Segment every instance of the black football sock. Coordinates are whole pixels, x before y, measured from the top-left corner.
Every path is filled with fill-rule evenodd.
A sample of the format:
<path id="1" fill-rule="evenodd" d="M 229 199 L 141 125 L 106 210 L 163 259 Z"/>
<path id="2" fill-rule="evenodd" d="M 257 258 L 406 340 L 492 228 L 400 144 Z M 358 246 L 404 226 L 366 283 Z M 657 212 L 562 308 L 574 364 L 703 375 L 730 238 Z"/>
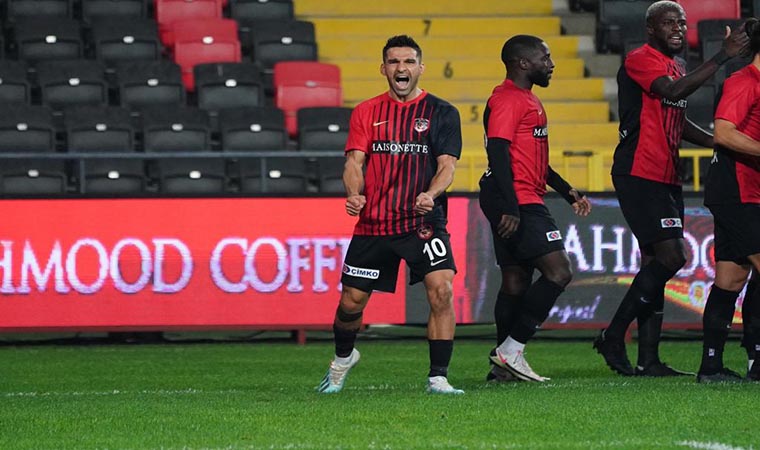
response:
<path id="1" fill-rule="evenodd" d="M 344 311 L 338 306 L 333 326 L 335 345 L 335 354 L 339 357 L 349 357 L 354 348 L 357 335 L 361 326 L 362 312 L 352 313 L 348 313 Z"/>
<path id="2" fill-rule="evenodd" d="M 432 340 L 428 339 L 429 346 L 430 368 L 428 376 L 430 377 L 439 376 L 447 376 L 448 367 L 453 353 L 453 340 Z"/>
<path id="3" fill-rule="evenodd" d="M 494 313 L 497 336 L 497 345 L 501 344 L 510 334 L 512 328 L 519 314 L 521 301 L 523 297 L 522 295 L 511 295 L 499 291 L 494 309 Z"/>
<path id="4" fill-rule="evenodd" d="M 753 323 L 753 314 L 757 314 L 754 311 L 760 301 L 760 280 L 757 274 L 754 274 L 747 285 L 745 295 L 742 306 L 742 311 L 743 333 L 741 344 L 745 349 L 750 360 L 755 359 L 756 353 L 755 346 L 759 344 L 756 328 L 760 328 L 760 324 Z"/>
<path id="5" fill-rule="evenodd" d="M 534 335 L 539 327 L 546 319 L 550 311 L 560 294 L 564 291 L 563 287 L 541 276 L 537 281 L 532 284 L 526 293 L 524 298 L 522 311 L 514 325 L 511 331 L 510 335 L 515 341 L 525 344 Z"/>
<path id="6" fill-rule="evenodd" d="M 642 308 L 637 317 L 638 327 L 638 356 L 637 365 L 643 368 L 649 367 L 651 365 L 660 362 L 659 353 L 659 345 L 661 338 L 664 304 L 664 289 L 662 294 L 657 297 L 646 307 Z"/>
<path id="7" fill-rule="evenodd" d="M 622 301 L 605 333 L 605 338 L 612 340 L 623 340 L 630 324 L 645 308 L 652 308 L 653 303 L 663 295 L 664 288 L 667 282 L 677 271 L 669 269 L 658 261 L 654 260 L 641 269 L 634 279 Z"/>
<path id="8" fill-rule="evenodd" d="M 703 348 L 702 359 L 699 372 L 703 374 L 715 374 L 723 367 L 723 352 L 733 318 L 736 300 L 740 292 L 725 291 L 713 284 L 704 309 L 703 320 Z"/>

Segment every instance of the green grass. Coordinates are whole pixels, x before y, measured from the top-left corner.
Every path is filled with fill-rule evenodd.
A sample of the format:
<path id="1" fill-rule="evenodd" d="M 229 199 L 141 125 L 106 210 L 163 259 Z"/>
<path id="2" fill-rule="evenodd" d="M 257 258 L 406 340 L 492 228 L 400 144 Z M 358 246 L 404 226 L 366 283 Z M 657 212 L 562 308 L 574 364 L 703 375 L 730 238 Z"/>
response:
<path id="1" fill-rule="evenodd" d="M 304 345 L 266 342 L 202 344 L 60 346 L 44 345 L 0 347 L 0 449 L 246 449 L 250 448 L 327 449 L 477 449 L 510 448 L 560 449 L 627 448 L 698 448 L 720 450 L 748 449 L 760 442 L 760 416 L 757 412 L 760 384 L 698 386 L 693 379 L 652 379 L 624 378 L 613 375 L 587 342 L 539 341 L 529 344 L 528 358 L 536 372 L 553 378 L 545 384 L 517 383 L 490 386 L 483 382 L 490 340 L 458 340 L 450 375 L 451 383 L 467 391 L 460 397 L 432 396 L 424 393 L 427 367 L 427 346 L 424 340 L 359 341 L 363 361 L 351 372 L 344 391 L 336 395 L 320 395 L 313 391 L 325 370 L 333 349 L 326 341 Z M 697 369 L 700 342 L 665 342 L 663 358 L 680 368 Z M 734 341 L 727 350 L 727 364 L 744 372 L 745 358 Z"/>

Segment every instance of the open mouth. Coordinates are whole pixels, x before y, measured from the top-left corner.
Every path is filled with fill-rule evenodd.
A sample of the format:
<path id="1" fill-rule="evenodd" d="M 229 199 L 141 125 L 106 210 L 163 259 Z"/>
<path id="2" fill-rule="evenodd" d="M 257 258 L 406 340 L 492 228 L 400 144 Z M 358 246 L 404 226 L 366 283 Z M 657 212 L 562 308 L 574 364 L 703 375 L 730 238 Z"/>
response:
<path id="1" fill-rule="evenodd" d="M 675 45 L 681 45 L 683 42 L 683 35 L 678 34 L 680 35 L 675 35 L 669 36 L 668 41 L 670 44 Z"/>
<path id="2" fill-rule="evenodd" d="M 410 81 L 410 77 L 408 75 L 400 74 L 395 76 L 394 80 L 397 86 L 401 89 L 406 89 L 409 85 Z"/>

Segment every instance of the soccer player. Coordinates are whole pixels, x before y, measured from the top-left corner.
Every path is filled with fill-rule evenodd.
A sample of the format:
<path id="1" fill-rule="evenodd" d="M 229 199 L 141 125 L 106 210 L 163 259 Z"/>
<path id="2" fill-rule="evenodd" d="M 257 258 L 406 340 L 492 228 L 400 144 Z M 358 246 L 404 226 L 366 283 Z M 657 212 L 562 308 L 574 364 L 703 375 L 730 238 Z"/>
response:
<path id="1" fill-rule="evenodd" d="M 701 383 L 743 381 L 739 374 L 723 366 L 723 350 L 733 319 L 736 301 L 753 268 L 760 273 L 760 21 L 751 18 L 745 25 L 754 57 L 749 65 L 735 73 L 724 82 L 722 95 L 715 114 L 715 147 L 705 187 L 705 204 L 714 216 L 714 251 L 716 263 L 716 276 L 705 306 L 703 318 L 704 337 L 702 358 L 697 380 Z M 758 287 L 752 282 L 745 294 L 744 306 L 747 310 L 745 328 L 745 346 L 751 350 L 760 350 L 757 313 Z M 760 363 L 755 360 L 746 378 L 760 382 Z"/>
<path id="2" fill-rule="evenodd" d="M 713 75 L 720 66 L 743 50 L 748 42 L 747 34 L 741 28 L 727 35 L 721 51 L 686 76 L 684 60 L 677 56 L 685 49 L 686 17 L 682 7 L 673 1 L 659 1 L 652 4 L 646 12 L 648 43 L 630 52 L 617 74 L 620 118 L 620 141 L 615 151 L 612 169 L 612 179 L 623 215 L 638 241 L 641 255 L 641 267 L 608 327 L 595 339 L 594 346 L 612 370 L 624 376 L 665 376 L 694 375 L 673 369 L 660 361 L 658 350 L 663 318 L 665 284 L 685 265 L 686 257 L 683 236 L 684 211 L 682 190 L 678 173 L 679 146 L 682 138 L 703 147 L 713 147 L 713 137 L 685 117 L 688 96 Z M 624 337 L 630 324 L 635 318 L 638 322 L 639 348 L 637 366 L 633 368 L 626 353 Z"/>
<path id="3" fill-rule="evenodd" d="M 463 394 L 448 383 L 447 372 L 453 349 L 455 315 L 452 302 L 452 282 L 456 269 L 446 225 L 445 189 L 451 184 L 462 144 L 459 112 L 451 104 L 419 88 L 418 81 L 424 70 L 421 48 L 410 36 L 392 36 L 383 48 L 380 72 L 387 79 L 389 90 L 356 106 L 352 114 L 346 148 L 346 160 L 343 178 L 347 193 L 346 210 L 349 215 L 359 217 L 346 256 L 341 280 L 343 287 L 334 322 L 335 357 L 317 390 L 323 393 L 340 392 L 350 369 L 359 361 L 360 354 L 353 346 L 362 321 L 362 313 L 373 291 L 394 292 L 400 259 L 405 260 L 410 270 L 411 284 L 423 281 L 430 307 L 428 334 L 430 363 L 427 392 L 439 394 Z"/>
<path id="4" fill-rule="evenodd" d="M 491 351 L 490 360 L 493 365 L 486 379 L 499 382 L 514 379 L 529 381 L 545 381 L 543 377 L 534 372 L 524 358 L 524 347 L 548 315 L 549 311 L 572 277 L 570 262 L 564 248 L 561 234 L 543 201 L 547 184 L 561 194 L 572 206 L 576 213 L 585 216 L 592 210 L 589 200 L 573 188 L 548 165 L 549 151 L 546 113 L 539 99 L 532 91 L 533 85 L 548 87 L 554 66 L 547 43 L 534 36 L 519 35 L 511 38 L 503 45 L 501 57 L 507 72 L 506 79 L 494 89 L 485 109 L 484 122 L 489 168 L 480 180 L 480 206 L 491 226 L 496 259 L 502 273 L 502 282 L 495 305 L 495 316 L 498 346 Z M 541 273 L 541 277 L 532 282 L 535 268 Z"/>

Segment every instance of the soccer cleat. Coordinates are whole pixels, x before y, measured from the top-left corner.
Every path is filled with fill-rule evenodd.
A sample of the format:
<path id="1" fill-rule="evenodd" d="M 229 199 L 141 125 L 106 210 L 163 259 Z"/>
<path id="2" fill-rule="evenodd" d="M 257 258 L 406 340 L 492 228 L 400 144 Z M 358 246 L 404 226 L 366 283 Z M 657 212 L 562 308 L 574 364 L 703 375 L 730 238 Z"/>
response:
<path id="1" fill-rule="evenodd" d="M 607 365 L 615 372 L 624 376 L 633 376 L 635 372 L 627 356 L 624 342 L 620 341 L 613 341 L 605 338 L 605 330 L 602 330 L 593 343 L 593 347 L 597 352 L 603 356 Z"/>
<path id="2" fill-rule="evenodd" d="M 688 372 L 675 369 L 664 363 L 658 361 L 658 362 L 651 364 L 646 367 L 638 366 L 635 369 L 635 376 L 656 377 L 690 376 L 696 375 L 692 372 Z"/>
<path id="3" fill-rule="evenodd" d="M 759 360 L 754 360 L 752 366 L 748 372 L 746 378 L 746 379 L 750 381 L 760 381 L 760 362 L 757 361 Z"/>
<path id="4" fill-rule="evenodd" d="M 452 387 L 445 376 L 436 376 L 428 378 L 428 385 L 426 391 L 432 394 L 454 395 L 458 395 L 465 394 L 463 390 Z"/>
<path id="5" fill-rule="evenodd" d="M 712 374 L 698 373 L 696 379 L 697 383 L 702 383 L 706 384 L 713 383 L 741 383 L 745 380 L 737 373 L 727 368 L 722 368 L 717 372 Z"/>
<path id="6" fill-rule="evenodd" d="M 502 354 L 500 350 L 497 347 L 490 358 L 492 362 L 497 366 L 507 370 L 520 380 L 541 382 L 549 380 L 549 378 L 543 377 L 534 372 L 526 360 L 522 351 L 518 351 L 508 354 Z"/>
<path id="7" fill-rule="evenodd" d="M 490 383 L 503 383 L 521 381 L 516 377 L 510 372 L 506 369 L 499 366 L 493 364 L 489 372 L 486 376 L 486 381 Z"/>
<path id="8" fill-rule="evenodd" d="M 331 361 L 329 368 L 316 390 L 321 393 L 328 394 L 337 393 L 341 391 L 349 372 L 360 360 L 360 354 L 358 350 L 353 349 L 349 357 L 349 363 L 344 365 L 335 363 L 335 360 Z"/>

